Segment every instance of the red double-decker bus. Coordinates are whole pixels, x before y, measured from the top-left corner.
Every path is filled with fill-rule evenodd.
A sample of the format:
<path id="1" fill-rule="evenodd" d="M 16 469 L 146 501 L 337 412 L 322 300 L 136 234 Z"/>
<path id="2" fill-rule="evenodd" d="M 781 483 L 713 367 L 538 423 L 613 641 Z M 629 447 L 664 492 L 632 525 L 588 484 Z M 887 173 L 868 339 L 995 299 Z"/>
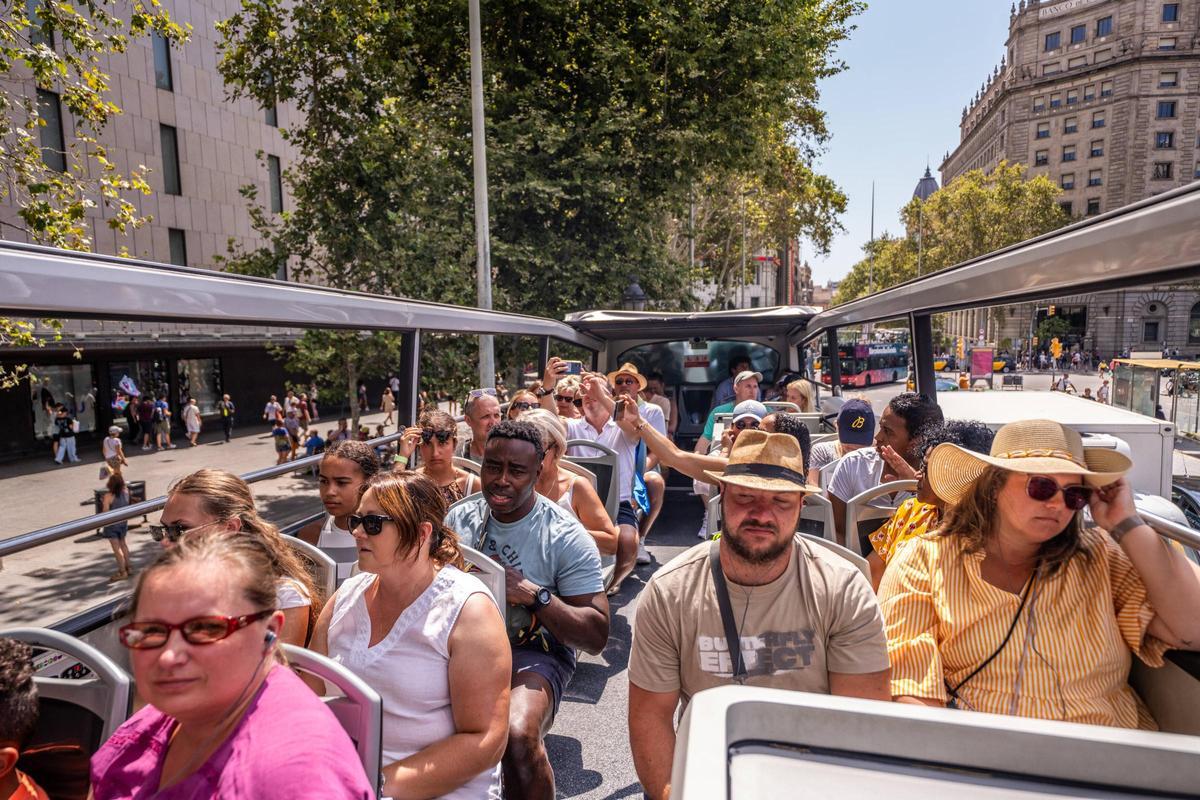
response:
<path id="1" fill-rule="evenodd" d="M 858 343 L 840 345 L 838 351 L 841 368 L 841 385 L 845 387 L 864 387 L 906 380 L 908 375 L 909 351 L 908 345 L 904 343 Z M 827 349 L 822 356 L 821 381 L 828 386 L 832 383 L 826 360 L 828 353 Z"/>

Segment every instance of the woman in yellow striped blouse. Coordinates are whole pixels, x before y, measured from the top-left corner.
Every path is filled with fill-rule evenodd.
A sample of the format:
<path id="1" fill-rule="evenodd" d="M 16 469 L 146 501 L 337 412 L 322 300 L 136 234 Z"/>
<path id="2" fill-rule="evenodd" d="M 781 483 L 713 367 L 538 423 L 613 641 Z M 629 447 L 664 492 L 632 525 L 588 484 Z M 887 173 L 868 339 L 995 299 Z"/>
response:
<path id="1" fill-rule="evenodd" d="M 897 701 L 1131 728 L 1153 728 L 1155 722 L 1128 683 L 1132 655 L 1158 667 L 1167 648 L 1200 649 L 1200 571 L 1138 518 L 1125 476 L 1130 460 L 1114 450 L 1084 448 L 1079 434 L 1049 420 L 1014 422 L 997 432 L 989 457 L 943 443 L 930 455 L 927 477 L 936 493 L 951 504 L 939 529 L 910 541 L 889 564 L 880 589 L 892 668 L 892 693 Z M 1083 528 L 1080 511 L 1088 504 L 1098 528 Z"/>

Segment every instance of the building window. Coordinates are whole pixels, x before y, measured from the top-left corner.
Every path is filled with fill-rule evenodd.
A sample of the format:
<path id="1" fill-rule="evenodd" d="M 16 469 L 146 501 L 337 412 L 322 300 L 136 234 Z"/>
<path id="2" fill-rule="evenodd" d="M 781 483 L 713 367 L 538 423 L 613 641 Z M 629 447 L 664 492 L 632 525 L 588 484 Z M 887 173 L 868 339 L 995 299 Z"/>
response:
<path id="1" fill-rule="evenodd" d="M 1153 169 L 1152 179 L 1157 180 L 1171 180 L 1173 177 L 1173 162 L 1154 162 Z"/>
<path id="2" fill-rule="evenodd" d="M 1176 117 L 1176 101 L 1159 101 L 1157 104 L 1157 112 L 1156 117 L 1159 119 L 1168 119 Z"/>
<path id="3" fill-rule="evenodd" d="M 1176 49 L 1177 43 L 1176 37 L 1163 37 L 1159 39 L 1158 46 L 1158 50 L 1168 51 Z"/>
<path id="4" fill-rule="evenodd" d="M 1078 44 L 1084 42 L 1086 38 L 1086 25 L 1077 25 L 1070 28 L 1070 44 Z"/>
<path id="5" fill-rule="evenodd" d="M 1084 101 L 1091 101 L 1095 99 L 1095 85 L 1089 85 L 1084 87 Z"/>
<path id="6" fill-rule="evenodd" d="M 1064 134 L 1076 133 L 1078 125 L 1077 117 L 1064 118 Z"/>
<path id="7" fill-rule="evenodd" d="M 59 95 L 38 88 L 37 95 L 38 114 L 43 124 L 39 126 L 39 140 L 43 161 L 49 169 L 59 172 L 66 172 L 67 168 L 61 106 Z"/>
<path id="8" fill-rule="evenodd" d="M 1162 6 L 1162 22 L 1166 23 L 1177 22 L 1179 21 L 1179 3 L 1167 3 Z"/>
<path id="9" fill-rule="evenodd" d="M 1061 95 L 1057 94 L 1050 95 L 1050 108 L 1057 108 L 1061 107 L 1062 103 Z"/>
<path id="10" fill-rule="evenodd" d="M 1104 155 L 1104 140 L 1092 140 L 1090 152 L 1091 157 L 1100 157 Z"/>
<path id="11" fill-rule="evenodd" d="M 1061 71 L 1061 65 L 1058 61 L 1048 64 L 1043 66 L 1043 75 L 1046 76 L 1056 74 Z"/>
<path id="12" fill-rule="evenodd" d="M 1049 138 L 1050 134 L 1050 126 L 1048 122 L 1040 122 L 1037 124 L 1036 137 L 1038 139 Z"/>
<path id="13" fill-rule="evenodd" d="M 1189 315 L 1188 339 L 1189 343 L 1196 343 L 1200 342 L 1200 303 L 1196 303 L 1192 308 Z"/>
<path id="14" fill-rule="evenodd" d="M 156 30 L 151 35 L 156 88 L 168 91 L 173 91 L 173 82 L 170 58 L 170 50 L 169 41 Z"/>
<path id="15" fill-rule="evenodd" d="M 177 374 L 178 400 L 181 407 L 187 404 L 191 399 L 195 399 L 202 415 L 215 414 L 223 392 L 221 362 L 220 358 L 200 358 L 196 359 L 180 359 L 177 363 Z"/>
<path id="16" fill-rule="evenodd" d="M 1042 112 L 1045 108 L 1045 96 L 1041 96 L 1035 98 L 1033 102 L 1033 112 Z"/>
<path id="17" fill-rule="evenodd" d="M 1112 59 L 1112 52 L 1111 48 L 1105 48 L 1100 50 L 1095 51 L 1094 58 L 1095 63 L 1100 63 Z"/>
<path id="18" fill-rule="evenodd" d="M 1100 91 L 1101 98 L 1113 96 L 1113 81 L 1109 80 L 1101 82 Z"/>
<path id="19" fill-rule="evenodd" d="M 29 22 L 30 30 L 30 43 L 35 46 L 44 45 L 52 49 L 54 48 L 54 37 L 52 31 L 48 32 L 45 23 L 38 12 L 41 5 L 41 0 L 26 0 L 26 16 Z"/>
<path id="20" fill-rule="evenodd" d="M 1069 59 L 1068 64 L 1068 69 L 1079 69 L 1087 66 L 1087 56 L 1080 56 Z"/>
<path id="21" fill-rule="evenodd" d="M 1090 198 L 1087 200 L 1086 215 L 1090 216 L 1099 214 L 1101 211 L 1101 202 L 1099 198 Z"/>
<path id="22" fill-rule="evenodd" d="M 160 141 L 162 153 L 163 165 L 164 193 L 174 195 L 182 195 L 178 146 L 177 132 L 174 127 L 166 125 L 160 125 Z"/>
<path id="23" fill-rule="evenodd" d="M 268 155 L 268 167 L 271 211 L 274 213 L 279 213 L 283 211 L 283 196 L 281 180 L 281 168 L 280 159 L 276 156 Z"/>
<path id="24" fill-rule="evenodd" d="M 1165 71 L 1160 73 L 1158 88 L 1175 88 L 1178 84 L 1178 72 L 1174 71 Z"/>
<path id="25" fill-rule="evenodd" d="M 1066 97 L 1066 101 L 1068 105 L 1077 104 L 1079 97 L 1078 89 L 1067 90 Z"/>
<path id="26" fill-rule="evenodd" d="M 278 122 L 277 105 L 273 102 L 264 108 L 264 119 L 266 124 L 272 127 L 278 127 Z"/>
<path id="27" fill-rule="evenodd" d="M 1074 173 L 1063 173 L 1060 178 L 1060 185 L 1062 189 L 1067 190 L 1073 189 L 1075 185 L 1075 180 Z"/>
<path id="28" fill-rule="evenodd" d="M 182 266 L 187 266 L 187 254 L 185 233 L 182 229 L 168 228 L 169 258 L 171 264 Z"/>
<path id="29" fill-rule="evenodd" d="M 1089 187 L 1102 186 L 1102 170 L 1098 169 L 1089 171 L 1088 182 Z"/>
<path id="30" fill-rule="evenodd" d="M 1200 162 L 1197 163 L 1194 169 L 1194 179 L 1200 180 Z"/>
<path id="31" fill-rule="evenodd" d="M 1104 111 L 1098 111 L 1093 113 L 1092 118 L 1092 123 L 1091 127 L 1094 129 L 1104 128 L 1106 123 L 1106 116 Z"/>
<path id="32" fill-rule="evenodd" d="M 1062 148 L 1062 162 L 1072 162 L 1076 160 L 1076 149 L 1075 145 L 1067 145 Z"/>
<path id="33" fill-rule="evenodd" d="M 1174 132 L 1166 131 L 1158 131 L 1155 136 L 1155 149 L 1173 149 L 1175 145 L 1174 140 Z"/>
<path id="34" fill-rule="evenodd" d="M 1069 217 L 1073 215 L 1073 203 L 1070 201 L 1061 201 L 1059 205 L 1064 214 Z"/>
<path id="35" fill-rule="evenodd" d="M 1111 35 L 1113 28 L 1113 19 L 1111 15 L 1099 19 L 1096 24 L 1096 37 L 1105 37 Z"/>
<path id="36" fill-rule="evenodd" d="M 97 400 L 92 366 L 84 364 L 65 365 L 30 365 L 28 369 L 33 390 L 29 394 L 32 404 L 31 414 L 25 417 L 33 421 L 33 433 L 36 437 L 49 439 L 56 431 L 53 425 L 53 404 L 61 402 L 73 409 L 73 415 L 78 422 L 80 433 L 95 430 Z M 114 417 L 124 421 L 118 409 L 114 408 Z M 11 402 L 10 408 L 19 408 L 15 396 Z"/>
<path id="37" fill-rule="evenodd" d="M 1044 166 L 1048 164 L 1049 158 L 1047 150 L 1039 150 L 1035 152 L 1035 166 Z"/>
<path id="38" fill-rule="evenodd" d="M 1160 322 L 1157 320 L 1147 320 L 1143 322 L 1143 342 L 1153 342 L 1157 343 L 1159 339 Z"/>
<path id="39" fill-rule="evenodd" d="M 1061 45 L 1061 32 L 1054 32 L 1056 33 L 1046 34 L 1044 42 L 1044 51 L 1049 52 L 1059 49 Z"/>

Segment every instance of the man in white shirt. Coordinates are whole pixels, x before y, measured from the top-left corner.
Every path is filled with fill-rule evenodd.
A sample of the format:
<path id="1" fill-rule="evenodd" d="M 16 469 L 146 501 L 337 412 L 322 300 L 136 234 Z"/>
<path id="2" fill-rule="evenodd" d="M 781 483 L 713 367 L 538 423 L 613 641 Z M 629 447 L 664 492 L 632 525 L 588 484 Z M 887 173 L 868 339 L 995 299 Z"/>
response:
<path id="1" fill-rule="evenodd" d="M 941 409 L 935 402 L 922 395 L 906 392 L 893 398 L 879 419 L 873 447 L 864 447 L 849 453 L 841 458 L 830 479 L 827 491 L 833 508 L 838 541 L 845 541 L 846 505 L 851 498 L 867 490 L 896 479 L 896 469 L 892 464 L 902 467 L 901 461 L 915 467 L 921 455 L 921 438 L 924 432 L 945 421 Z M 911 493 L 899 493 L 894 496 L 877 498 L 871 505 L 889 507 L 909 498 Z M 864 554 L 872 549 L 865 536 L 872 531 L 860 531 L 851 534 L 861 536 Z"/>
<path id="2" fill-rule="evenodd" d="M 622 398 L 637 405 L 640 416 L 659 433 L 667 435 L 666 419 L 661 406 L 641 399 L 641 394 L 647 389 L 649 382 L 632 363 L 625 363 L 616 371 L 609 373 L 608 379 L 615 398 Z M 661 510 L 665 492 L 665 483 L 661 473 L 657 471 L 658 457 L 647 452 L 642 478 L 646 488 L 650 509 L 642 514 L 638 525 L 637 564 L 649 564 L 652 560 L 644 545 L 648 533 Z"/>

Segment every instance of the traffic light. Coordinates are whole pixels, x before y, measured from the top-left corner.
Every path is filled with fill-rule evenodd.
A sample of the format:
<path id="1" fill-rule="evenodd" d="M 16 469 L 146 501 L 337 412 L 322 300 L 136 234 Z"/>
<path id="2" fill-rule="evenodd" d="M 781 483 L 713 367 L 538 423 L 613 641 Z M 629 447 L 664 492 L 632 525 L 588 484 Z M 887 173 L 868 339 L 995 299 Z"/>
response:
<path id="1" fill-rule="evenodd" d="M 1053 358 L 1058 359 L 1061 357 L 1063 349 L 1062 345 L 1057 337 L 1051 340 L 1050 347 L 1050 351 Z"/>
<path id="2" fill-rule="evenodd" d="M 1032 347 L 1037 348 L 1039 344 L 1039 338 L 1035 336 L 1035 337 L 1032 338 Z"/>
<path id="3" fill-rule="evenodd" d="M 959 336 L 957 340 L 956 351 L 956 355 L 959 362 L 962 362 L 965 357 L 965 345 L 963 336 Z M 962 368 L 960 363 L 960 369 Z"/>
<path id="4" fill-rule="evenodd" d="M 1055 305 L 1050 305 L 1048 308 L 1048 316 L 1054 316 L 1055 314 L 1056 309 Z"/>

